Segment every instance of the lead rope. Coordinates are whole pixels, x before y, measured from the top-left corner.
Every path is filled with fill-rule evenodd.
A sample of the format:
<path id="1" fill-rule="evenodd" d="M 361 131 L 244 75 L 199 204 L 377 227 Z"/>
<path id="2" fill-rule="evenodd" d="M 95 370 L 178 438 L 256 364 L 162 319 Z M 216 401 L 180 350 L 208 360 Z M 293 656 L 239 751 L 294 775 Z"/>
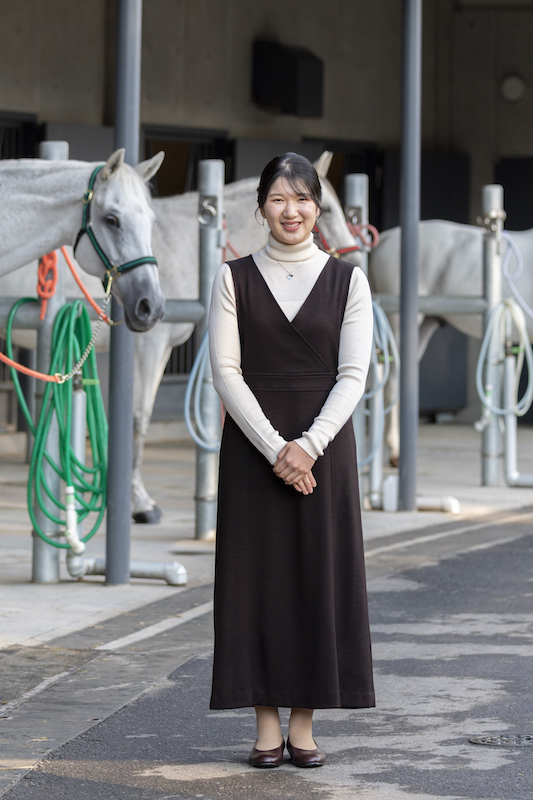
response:
<path id="1" fill-rule="evenodd" d="M 99 335 L 103 322 L 111 326 L 115 323 L 105 313 L 109 304 L 114 276 L 107 272 L 106 294 L 103 300 L 103 305 L 101 309 L 83 284 L 64 246 L 61 250 L 70 269 L 79 287 L 90 304 L 98 314 L 98 320 L 95 326 L 93 334 L 84 352 L 76 365 L 66 374 L 57 373 L 53 374 L 46 374 L 26 367 L 0 352 L 0 361 L 6 363 L 9 367 L 29 376 L 37 378 L 45 382 L 51 382 L 62 384 L 72 379 L 85 363 Z M 51 254 L 40 259 L 44 265 L 38 276 L 41 284 L 41 274 L 48 274 L 52 261 L 48 260 Z M 54 290 L 49 293 L 46 285 L 43 290 L 47 294 L 43 295 L 38 291 L 45 309 L 47 300 L 55 294 L 55 284 Z M 33 297 L 24 299 L 37 302 Z M 44 307 L 41 304 L 41 315 Z M 55 263 L 57 267 L 57 255 Z M 48 269 L 44 272 L 47 265 Z"/>

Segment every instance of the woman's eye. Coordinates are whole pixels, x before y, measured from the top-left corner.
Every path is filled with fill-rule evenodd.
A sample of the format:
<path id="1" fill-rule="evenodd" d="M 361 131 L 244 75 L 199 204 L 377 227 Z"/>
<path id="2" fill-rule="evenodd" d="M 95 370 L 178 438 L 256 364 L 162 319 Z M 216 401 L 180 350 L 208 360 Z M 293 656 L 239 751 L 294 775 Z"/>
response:
<path id="1" fill-rule="evenodd" d="M 117 217 L 115 215 L 109 214 L 105 216 L 105 219 L 106 223 L 111 226 L 116 227 L 120 227 L 119 221 Z"/>

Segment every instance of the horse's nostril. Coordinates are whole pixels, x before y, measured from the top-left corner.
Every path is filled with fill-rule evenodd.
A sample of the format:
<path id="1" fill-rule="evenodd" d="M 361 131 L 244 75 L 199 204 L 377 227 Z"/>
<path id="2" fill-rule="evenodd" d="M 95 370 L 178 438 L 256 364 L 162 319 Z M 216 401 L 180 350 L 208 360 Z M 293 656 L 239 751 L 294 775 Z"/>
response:
<path id="1" fill-rule="evenodd" d="M 136 315 L 139 320 L 144 320 L 150 318 L 152 313 L 152 309 L 150 303 L 147 298 L 142 298 L 137 301 L 136 305 L 135 310 Z"/>

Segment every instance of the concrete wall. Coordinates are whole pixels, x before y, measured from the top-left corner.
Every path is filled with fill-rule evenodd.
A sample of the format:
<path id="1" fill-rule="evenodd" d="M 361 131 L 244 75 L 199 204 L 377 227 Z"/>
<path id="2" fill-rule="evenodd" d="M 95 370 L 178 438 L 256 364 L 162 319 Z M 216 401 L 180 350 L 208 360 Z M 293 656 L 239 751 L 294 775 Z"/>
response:
<path id="1" fill-rule="evenodd" d="M 399 139 L 400 3 L 396 0 L 376 0 L 372 2 L 339 0 L 295 2 L 252 0 L 144 0 L 142 118 L 145 123 L 224 129 L 232 136 L 299 140 L 303 136 L 323 136 L 394 143 Z M 68 0 L 0 0 L 0 67 L 3 78 L 0 87 L 0 109 L 35 112 L 42 121 L 95 125 L 112 124 L 112 60 L 115 3 L 104 0 L 89 0 L 85 3 Z M 283 43 L 308 47 L 325 61 L 325 117 L 317 120 L 278 116 L 256 109 L 250 100 L 252 40 L 256 37 L 273 37 Z"/>
<path id="2" fill-rule="evenodd" d="M 471 213 L 473 222 L 480 209 L 480 187 L 493 181 L 493 163 L 495 158 L 506 155 L 533 155 L 533 63 L 531 45 L 533 38 L 533 4 L 518 8 L 509 2 L 510 8 L 489 9 L 480 7 L 478 11 L 464 3 L 464 9 L 453 11 L 450 38 L 451 65 L 449 91 L 451 100 L 448 124 L 450 146 L 456 150 L 469 152 L 472 157 L 472 192 Z M 513 103 L 504 100 L 501 91 L 502 80 L 512 73 L 520 76 L 525 80 L 526 92 L 521 102 Z"/>
<path id="3" fill-rule="evenodd" d="M 103 123 L 106 58 L 106 32 L 109 13 L 106 0 L 89 0 L 85 2 L 66 0 L 0 0 L 0 73 L 2 77 L 0 84 L 0 110 L 35 112 L 41 121 L 56 121 L 99 125 Z"/>
<path id="4" fill-rule="evenodd" d="M 145 123 L 224 130 L 232 137 L 298 141 L 303 137 L 333 138 L 374 142 L 383 146 L 398 145 L 400 132 L 401 14 L 400 0 L 310 0 L 288 3 L 283 0 L 144 0 L 142 119 Z M 472 160 L 472 220 L 478 211 L 481 184 L 492 181 L 492 160 L 500 155 L 533 155 L 533 84 L 533 2 L 512 3 L 501 0 L 434 0 L 424 3 L 423 143 L 427 149 L 470 153 Z M 33 112 L 42 122 L 98 126 L 112 125 L 115 0 L 0 0 L 0 110 Z M 251 47 L 254 37 L 271 37 L 283 43 L 308 47 L 325 61 L 325 114 L 321 120 L 282 116 L 255 108 L 251 101 Z M 519 74 L 527 84 L 524 100 L 515 104 L 504 101 L 499 87 L 508 74 Z"/>

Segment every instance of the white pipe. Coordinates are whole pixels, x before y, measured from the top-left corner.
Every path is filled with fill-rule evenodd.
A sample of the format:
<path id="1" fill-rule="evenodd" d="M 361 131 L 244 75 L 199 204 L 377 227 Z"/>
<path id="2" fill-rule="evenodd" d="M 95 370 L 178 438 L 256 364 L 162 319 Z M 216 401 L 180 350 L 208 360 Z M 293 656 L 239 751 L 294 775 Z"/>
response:
<path id="1" fill-rule="evenodd" d="M 134 578 L 163 579 L 170 585 L 181 586 L 187 583 L 187 572 L 184 566 L 178 562 L 162 562 L 130 561 L 130 575 Z M 69 551 L 67 555 L 67 568 L 70 575 L 76 578 L 80 578 L 86 575 L 106 575 L 106 558 L 85 558 L 80 555 L 74 555 Z"/>
<path id="2" fill-rule="evenodd" d="M 505 427 L 505 482 L 512 487 L 533 487 L 533 475 L 520 474 L 517 467 L 517 416 L 511 411 L 514 407 L 516 378 L 516 355 L 508 354 L 505 359 L 504 371 L 504 408 L 511 410 L 505 417 L 504 423 Z"/>
<path id="3" fill-rule="evenodd" d="M 370 506 L 374 509 L 380 509 L 382 505 L 383 459 L 383 439 L 384 427 L 383 423 L 384 413 L 383 386 L 369 401 L 370 419 L 369 429 L 370 435 L 371 449 L 375 448 L 373 457 L 369 466 L 369 498 Z M 373 373 L 372 388 L 379 386 L 383 376 L 383 365 L 378 361 L 374 366 Z"/>

